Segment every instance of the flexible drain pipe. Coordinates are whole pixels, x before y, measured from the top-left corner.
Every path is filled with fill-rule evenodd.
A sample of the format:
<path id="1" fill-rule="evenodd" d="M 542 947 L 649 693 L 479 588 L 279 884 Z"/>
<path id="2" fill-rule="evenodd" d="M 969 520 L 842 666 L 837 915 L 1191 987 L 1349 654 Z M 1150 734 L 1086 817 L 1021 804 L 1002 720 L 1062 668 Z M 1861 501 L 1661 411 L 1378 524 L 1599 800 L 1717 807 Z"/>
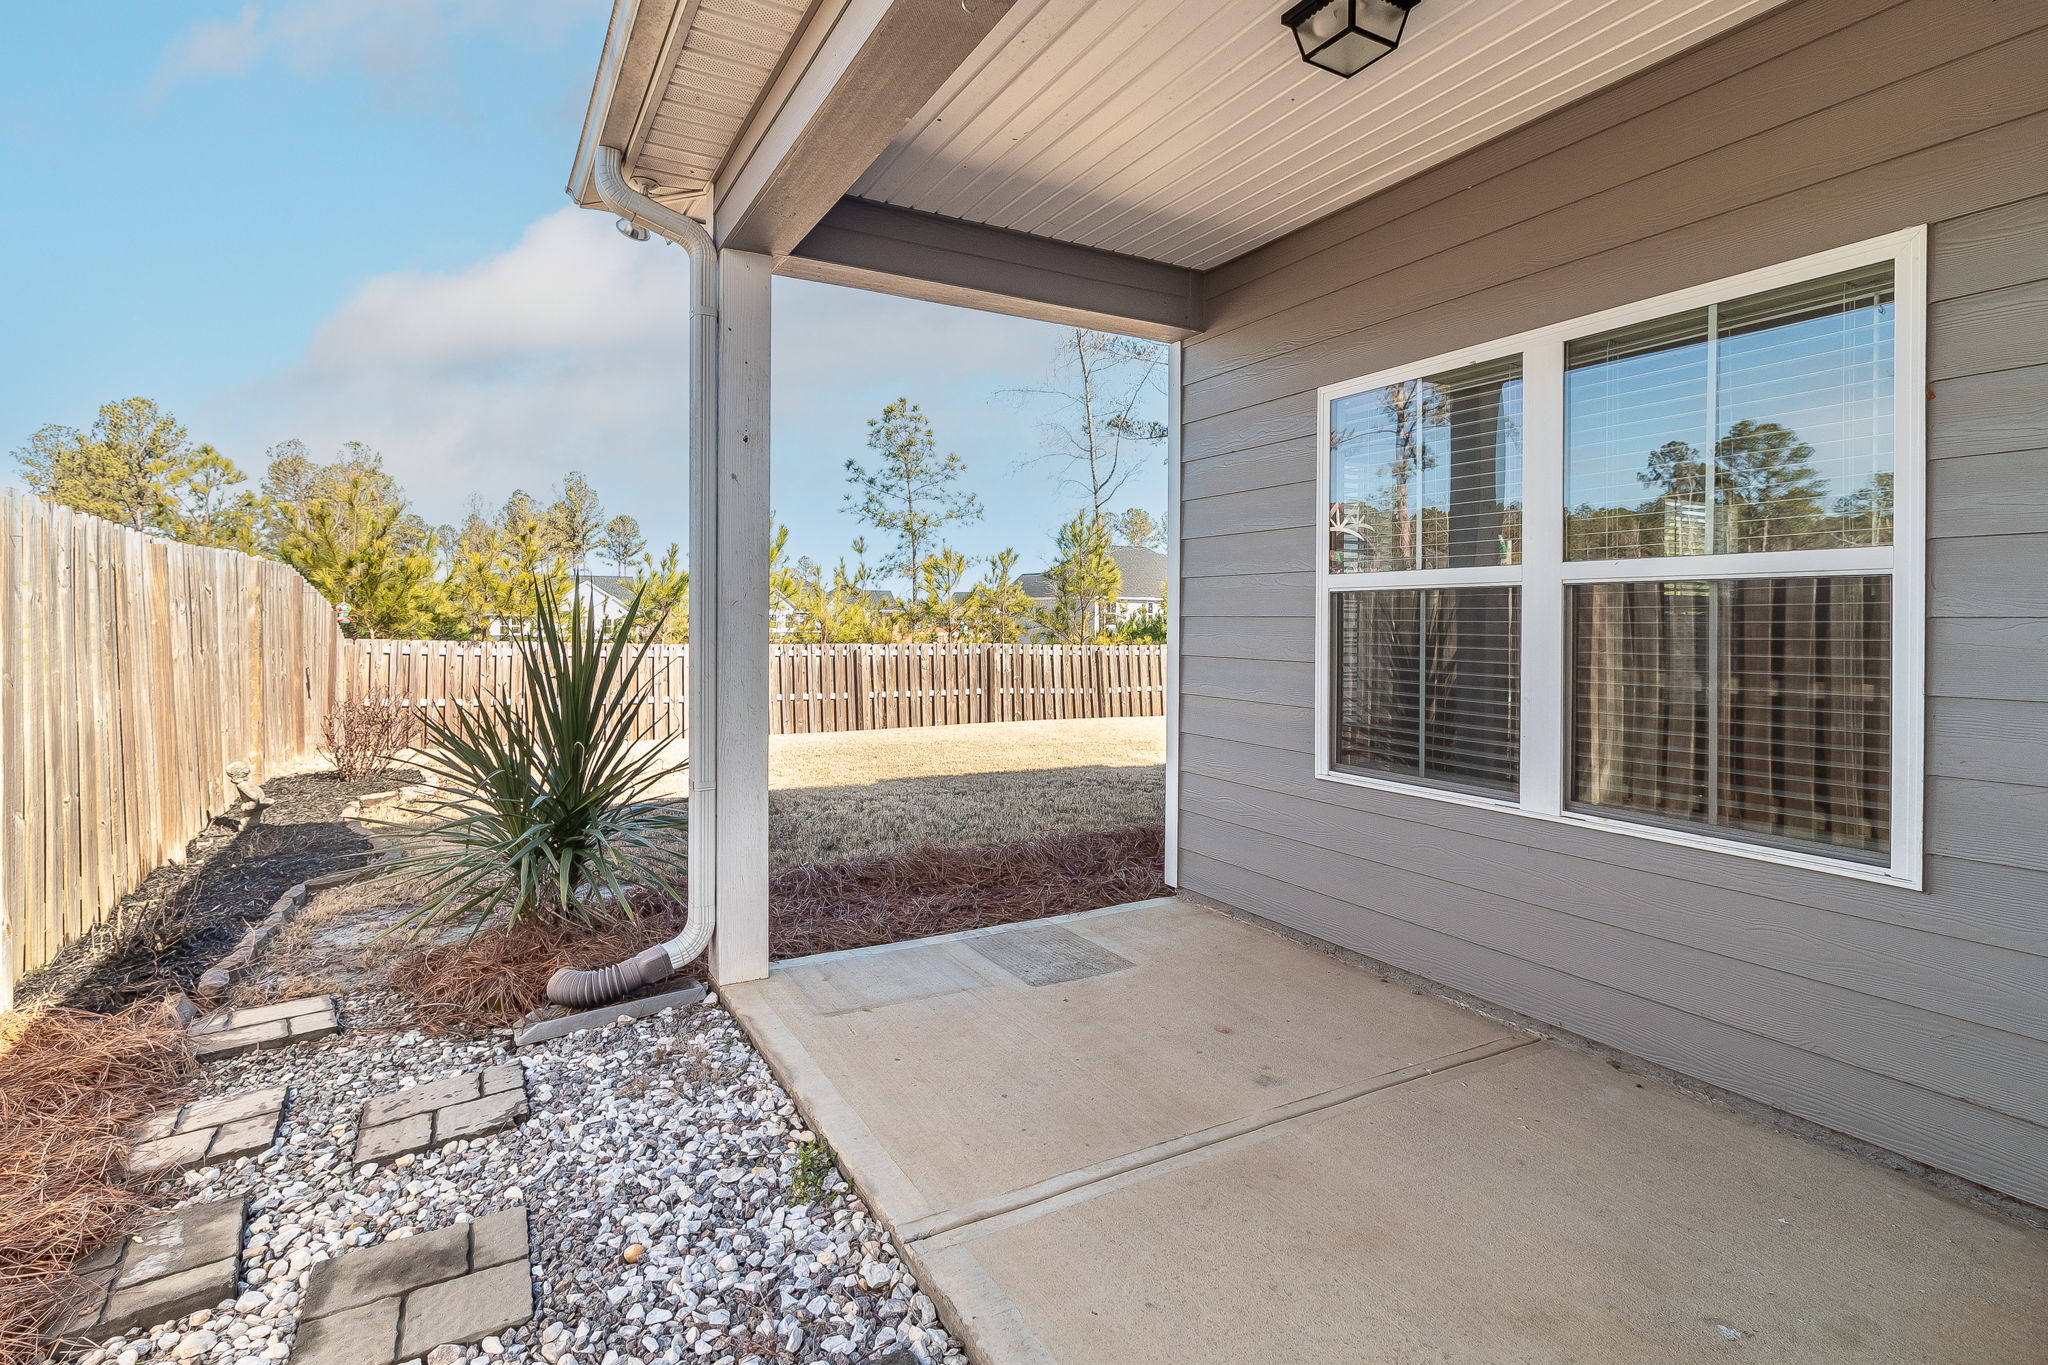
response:
<path id="1" fill-rule="evenodd" d="M 693 475 L 703 468 L 717 438 L 718 265 L 716 248 L 705 228 L 696 221 L 647 197 L 625 182 L 621 151 L 603 146 L 593 169 L 593 183 L 600 201 L 627 221 L 656 233 L 682 247 L 691 259 L 688 459 Z M 710 941 L 715 918 L 711 896 L 702 890 L 693 896 L 683 933 L 620 963 L 593 971 L 560 970 L 551 977 L 546 991 L 551 1002 L 573 1008 L 594 1008 L 616 1000 L 641 987 L 665 979 L 702 954 Z M 708 745 L 703 754 L 693 754 L 692 790 L 701 793 L 715 789 Z M 693 859 L 691 885 L 709 888 L 708 869 L 698 870 Z M 704 850 L 692 824 L 692 853 Z"/>

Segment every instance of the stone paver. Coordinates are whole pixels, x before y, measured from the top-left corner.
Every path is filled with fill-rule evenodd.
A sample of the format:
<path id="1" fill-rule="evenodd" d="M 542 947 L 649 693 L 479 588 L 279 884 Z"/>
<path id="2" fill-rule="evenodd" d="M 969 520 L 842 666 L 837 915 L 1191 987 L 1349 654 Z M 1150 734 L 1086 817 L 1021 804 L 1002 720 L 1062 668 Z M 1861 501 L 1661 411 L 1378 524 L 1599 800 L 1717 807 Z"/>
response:
<path id="1" fill-rule="evenodd" d="M 79 1268 L 79 1275 L 94 1288 L 62 1335 L 100 1339 L 167 1322 L 235 1297 L 246 1209 L 243 1199 L 196 1204 L 154 1219 L 130 1238 L 105 1246 Z"/>
<path id="2" fill-rule="evenodd" d="M 363 1365 L 367 1362 L 395 1359 L 402 1302 L 395 1297 L 375 1301 L 301 1324 L 291 1354 L 292 1365 Z"/>
<path id="3" fill-rule="evenodd" d="M 194 1023 L 189 1030 L 196 1054 L 201 1062 L 225 1060 L 252 1052 L 325 1038 L 341 1031 L 337 998 L 330 995 L 313 997 L 212 1014 Z"/>
<path id="4" fill-rule="evenodd" d="M 130 1170 L 145 1175 L 165 1174 L 210 1164 L 218 1164 L 263 1152 L 275 1141 L 288 1090 L 281 1086 L 213 1100 L 199 1101 L 154 1115 L 135 1130 L 136 1144 L 129 1157 Z"/>
<path id="5" fill-rule="evenodd" d="M 438 1345 L 466 1345 L 529 1320 L 534 1312 L 526 1209 L 517 1207 L 478 1220 L 388 1242 L 314 1265 L 309 1275 L 293 1357 L 294 1365 L 382 1365 L 423 1356 Z"/>
<path id="6" fill-rule="evenodd" d="M 398 1353 L 402 1357 L 420 1356 L 443 1344 L 467 1344 L 524 1323 L 533 1316 L 532 1276 L 528 1263 L 522 1260 L 474 1272 L 415 1292 L 406 1299 Z"/>
<path id="7" fill-rule="evenodd" d="M 354 1156 L 355 1162 L 382 1161 L 407 1153 L 423 1151 L 458 1139 L 483 1136 L 511 1126 L 528 1116 L 523 1070 L 518 1063 L 507 1063 L 414 1086 L 364 1103 Z"/>

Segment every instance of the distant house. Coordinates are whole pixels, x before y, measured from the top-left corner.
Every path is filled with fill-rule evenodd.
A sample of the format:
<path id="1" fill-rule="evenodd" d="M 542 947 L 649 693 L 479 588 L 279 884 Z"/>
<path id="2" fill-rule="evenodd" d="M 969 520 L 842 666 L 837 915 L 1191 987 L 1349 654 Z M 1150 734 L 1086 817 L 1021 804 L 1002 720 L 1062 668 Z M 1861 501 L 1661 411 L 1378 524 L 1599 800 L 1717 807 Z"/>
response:
<path id="1" fill-rule="evenodd" d="M 787 599 L 775 594 L 771 587 L 770 620 L 770 639 L 776 641 L 788 641 L 800 626 L 801 614 Z M 895 592 L 885 589 L 871 589 L 866 592 L 871 606 L 878 614 L 889 615 L 902 610 L 903 604 Z"/>
<path id="2" fill-rule="evenodd" d="M 1117 624 L 1139 616 L 1164 611 L 1169 570 L 1168 557 L 1160 551 L 1138 546 L 1118 545 L 1110 547 L 1110 554 L 1117 564 L 1122 578 L 1121 592 L 1106 624 Z M 1020 575 L 1019 584 L 1026 596 L 1040 604 L 1051 602 L 1055 594 L 1046 572 L 1033 572 Z"/>
<path id="3" fill-rule="evenodd" d="M 625 576 L 584 574 L 577 577 L 573 595 L 574 604 L 580 609 L 593 611 L 600 622 L 610 622 L 618 619 L 624 615 L 634 596 L 633 579 Z"/>

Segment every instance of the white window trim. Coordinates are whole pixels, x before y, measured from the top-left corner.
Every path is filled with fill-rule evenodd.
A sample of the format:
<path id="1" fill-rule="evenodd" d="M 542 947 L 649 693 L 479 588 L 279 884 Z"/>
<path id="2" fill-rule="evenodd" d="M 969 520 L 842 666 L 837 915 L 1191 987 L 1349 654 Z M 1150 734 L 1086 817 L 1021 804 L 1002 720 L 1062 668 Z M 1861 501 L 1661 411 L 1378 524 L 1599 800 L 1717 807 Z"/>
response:
<path id="1" fill-rule="evenodd" d="M 1317 463 L 1314 776 L 1320 780 L 1476 808 L 1917 890 L 1924 889 L 1926 448 L 1926 227 L 1920 226 L 1375 372 L 1317 391 Z M 1887 572 L 1893 577 L 1891 862 L 1881 865 L 1566 809 L 1564 799 L 1568 739 L 1565 587 L 1574 582 L 1836 575 Z M 1563 558 L 1564 349 L 1570 339 L 1887 260 L 1895 271 L 1894 544 L 1818 551 L 1566 563 Z M 1521 565 L 1365 574 L 1330 573 L 1325 513 L 1330 501 L 1329 412 L 1337 398 L 1519 352 L 1523 359 L 1523 549 Z M 1518 799 L 1483 796 L 1333 769 L 1330 752 L 1334 683 L 1331 632 L 1331 596 L 1347 588 L 1417 588 L 1484 583 L 1522 586 L 1520 789 Z"/>

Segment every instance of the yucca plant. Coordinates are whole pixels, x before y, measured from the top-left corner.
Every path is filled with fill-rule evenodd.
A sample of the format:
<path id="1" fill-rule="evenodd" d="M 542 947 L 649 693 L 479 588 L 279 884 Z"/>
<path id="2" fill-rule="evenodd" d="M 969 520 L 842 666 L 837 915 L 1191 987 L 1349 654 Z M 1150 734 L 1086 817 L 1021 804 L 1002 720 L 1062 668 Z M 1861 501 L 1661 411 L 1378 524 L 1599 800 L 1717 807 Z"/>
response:
<path id="1" fill-rule="evenodd" d="M 427 823 L 387 827 L 400 856 L 379 866 L 379 875 L 420 880 L 427 894 L 408 922 L 416 928 L 466 920 L 478 927 L 500 910 L 511 925 L 533 920 L 593 922 L 609 912 L 631 916 L 627 888 L 640 885 L 681 900 L 678 884 L 686 868 L 687 809 L 672 799 L 650 798 L 653 786 L 685 768 L 687 761 L 666 761 L 661 746 L 636 747 L 631 739 L 636 708 L 649 694 L 638 667 L 652 645 L 634 642 L 642 605 L 638 594 L 608 627 L 589 610 L 562 606 L 546 592 L 538 600 L 534 633 L 519 642 L 524 697 L 425 717 L 420 765 L 439 778 L 438 798 Z"/>

